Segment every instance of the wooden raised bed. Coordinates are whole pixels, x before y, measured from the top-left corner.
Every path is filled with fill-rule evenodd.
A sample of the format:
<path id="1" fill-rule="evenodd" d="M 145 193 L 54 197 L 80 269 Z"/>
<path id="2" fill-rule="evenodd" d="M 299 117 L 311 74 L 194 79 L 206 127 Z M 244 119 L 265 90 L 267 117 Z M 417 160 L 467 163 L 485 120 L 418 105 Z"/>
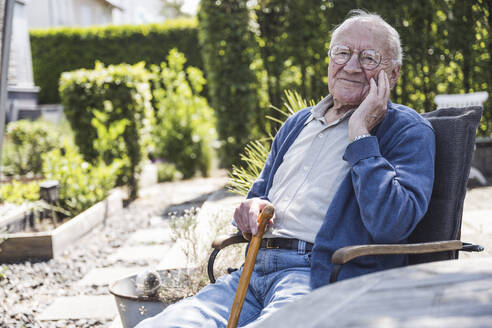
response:
<path id="1" fill-rule="evenodd" d="M 122 209 L 123 199 L 126 195 L 122 190 L 114 189 L 106 199 L 98 203 L 51 231 L 28 233 L 22 233 L 0 234 L 0 240 L 5 239 L 0 245 L 0 262 L 5 262 L 20 261 L 30 259 L 51 259 L 58 255 L 70 245 L 77 241 L 86 234 L 94 227 L 103 222 L 106 218 Z"/>

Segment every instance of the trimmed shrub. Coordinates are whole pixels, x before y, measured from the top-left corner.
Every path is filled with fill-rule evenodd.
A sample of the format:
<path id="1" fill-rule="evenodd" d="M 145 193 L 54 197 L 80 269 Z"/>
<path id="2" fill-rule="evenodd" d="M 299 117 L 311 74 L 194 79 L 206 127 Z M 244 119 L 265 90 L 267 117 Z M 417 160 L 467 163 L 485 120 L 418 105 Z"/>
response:
<path id="1" fill-rule="evenodd" d="M 216 138 L 215 121 L 212 110 L 208 105 L 207 100 L 199 95 L 203 88 L 205 81 L 202 73 L 199 69 L 192 67 L 185 68 L 186 57 L 174 48 L 167 57 L 167 63 L 162 63 L 160 67 L 152 65 L 153 96 L 156 104 L 155 121 L 153 129 L 153 134 L 155 146 L 154 155 L 176 165 L 176 169 L 182 172 L 184 178 L 192 177 L 198 169 L 204 177 L 209 174 L 212 157 L 212 141 Z"/>
<path id="2" fill-rule="evenodd" d="M 75 137 L 75 141 L 87 163 L 95 164 L 101 159 L 108 165 L 116 159 L 122 159 L 123 163 L 118 182 L 130 186 L 130 198 L 135 199 L 137 191 L 136 173 L 150 143 L 150 125 L 153 113 L 150 101 L 151 95 L 148 80 L 148 73 L 144 67 L 144 63 L 139 63 L 132 66 L 126 64 L 105 66 L 97 62 L 94 70 L 81 69 L 76 71 L 63 73 L 60 82 L 60 93 L 66 116 L 72 127 Z"/>
<path id="3" fill-rule="evenodd" d="M 4 145 L 4 152 L 2 157 L 3 173 L 7 175 L 25 175 L 29 173 L 36 175 L 41 173 L 42 167 L 42 162 L 41 155 L 59 146 L 60 133 L 54 125 L 48 122 L 40 120 L 35 121 L 21 120 L 7 124 Z"/>
<path id="4" fill-rule="evenodd" d="M 221 1 L 211 0 L 202 0 L 199 13 L 199 35 L 209 88 L 208 88 L 211 104 L 215 111 L 218 122 L 217 129 L 222 143 L 220 155 L 223 164 L 228 167 L 239 161 L 239 153 L 255 133 L 255 123 L 258 113 L 258 87 L 255 73 L 251 68 L 254 58 L 254 49 L 255 45 L 253 34 L 248 30 L 249 22 L 249 15 L 245 0 L 225 0 Z"/>
<path id="5" fill-rule="evenodd" d="M 189 64 L 201 68 L 203 67 L 198 45 L 197 26 L 196 20 L 190 19 L 176 19 L 160 24 L 111 26 L 82 28 L 66 28 L 36 29 L 30 31 L 30 37 L 35 84 L 41 87 L 39 98 L 40 103 L 59 103 L 58 84 L 62 72 L 83 68 L 92 68 L 95 61 L 99 60 L 107 65 L 124 63 L 133 64 L 144 60 L 148 65 L 155 64 L 160 64 L 172 48 L 177 48 L 187 56 Z"/>

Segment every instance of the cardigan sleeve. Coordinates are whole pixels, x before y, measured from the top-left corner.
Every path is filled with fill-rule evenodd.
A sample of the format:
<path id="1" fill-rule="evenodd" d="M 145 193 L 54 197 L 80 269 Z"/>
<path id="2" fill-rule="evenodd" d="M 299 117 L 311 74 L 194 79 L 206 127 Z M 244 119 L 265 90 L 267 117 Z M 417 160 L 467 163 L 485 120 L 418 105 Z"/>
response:
<path id="1" fill-rule="evenodd" d="M 422 123 L 412 125 L 395 135 L 388 150 L 382 155 L 378 139 L 374 136 L 360 139 L 349 144 L 343 157 L 351 166 L 351 177 L 354 190 L 363 223 L 376 243 L 399 243 L 405 241 L 426 212 L 431 196 L 434 177 L 435 143 L 435 136 L 431 127 Z"/>
<path id="2" fill-rule="evenodd" d="M 267 188 L 268 180 L 272 172 L 271 173 L 278 151 L 278 146 L 281 132 L 280 130 L 274 139 L 272 143 L 271 149 L 268 155 L 262 170 L 260 174 L 253 184 L 248 193 L 247 199 L 257 197 L 262 199 L 269 200 L 267 196 Z"/>

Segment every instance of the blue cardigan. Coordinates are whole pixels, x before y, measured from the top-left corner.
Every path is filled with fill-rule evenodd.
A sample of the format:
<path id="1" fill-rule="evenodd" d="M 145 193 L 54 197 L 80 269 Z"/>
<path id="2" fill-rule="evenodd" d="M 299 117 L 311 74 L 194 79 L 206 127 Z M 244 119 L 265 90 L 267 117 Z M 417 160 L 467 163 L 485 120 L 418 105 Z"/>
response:
<path id="1" fill-rule="evenodd" d="M 344 246 L 364 244 L 407 243 L 407 239 L 426 211 L 431 195 L 434 177 L 435 137 L 431 124 L 413 110 L 404 106 L 388 102 L 387 112 L 383 121 L 371 131 L 372 136 L 350 143 L 347 147 L 343 157 L 352 167 L 341 183 L 328 209 L 321 227 L 316 236 L 311 261 L 311 288 L 318 288 L 328 283 L 332 268 L 331 257 L 334 251 Z M 282 162 L 284 155 L 304 127 L 304 123 L 310 114 L 310 108 L 306 108 L 288 118 L 276 135 L 262 172 L 248 193 L 248 198 L 257 197 L 267 199 L 275 173 Z M 345 279 L 372 272 L 406 265 L 408 260 L 406 255 L 385 255 L 383 256 L 366 256 L 358 258 L 345 265 L 339 274 L 339 279 Z"/>

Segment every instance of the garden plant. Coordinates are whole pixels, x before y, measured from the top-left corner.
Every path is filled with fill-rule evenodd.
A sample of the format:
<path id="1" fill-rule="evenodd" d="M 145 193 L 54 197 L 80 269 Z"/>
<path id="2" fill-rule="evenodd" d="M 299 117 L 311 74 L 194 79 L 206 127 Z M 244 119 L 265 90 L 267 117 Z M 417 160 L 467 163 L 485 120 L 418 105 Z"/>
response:
<path id="1" fill-rule="evenodd" d="M 100 161 L 94 165 L 85 161 L 73 141 L 73 134 L 67 122 L 56 125 L 50 122 L 39 120 L 34 121 L 22 120 L 22 121 L 8 123 L 6 137 L 4 144 L 6 150 L 3 159 L 3 171 L 12 175 L 12 179 L 0 185 L 0 201 L 16 204 L 31 203 L 31 207 L 36 211 L 49 206 L 40 201 L 39 182 L 49 179 L 58 181 L 60 185 L 60 194 L 57 206 L 57 211 L 65 216 L 72 216 L 77 214 L 106 197 L 115 184 L 116 173 L 122 164 L 116 161 L 109 166 Z"/>
<path id="2" fill-rule="evenodd" d="M 155 105 L 155 116 L 152 126 L 153 144 L 153 156 L 164 159 L 169 163 L 174 164 L 175 168 L 186 178 L 190 178 L 199 170 L 203 176 L 208 176 L 213 155 L 212 143 L 217 138 L 215 128 L 215 117 L 206 99 L 200 95 L 206 82 L 202 72 L 197 68 L 190 66 L 186 67 L 186 57 L 174 48 L 167 57 L 167 62 L 163 62 L 160 66 L 151 66 L 152 74 L 153 97 Z"/>

